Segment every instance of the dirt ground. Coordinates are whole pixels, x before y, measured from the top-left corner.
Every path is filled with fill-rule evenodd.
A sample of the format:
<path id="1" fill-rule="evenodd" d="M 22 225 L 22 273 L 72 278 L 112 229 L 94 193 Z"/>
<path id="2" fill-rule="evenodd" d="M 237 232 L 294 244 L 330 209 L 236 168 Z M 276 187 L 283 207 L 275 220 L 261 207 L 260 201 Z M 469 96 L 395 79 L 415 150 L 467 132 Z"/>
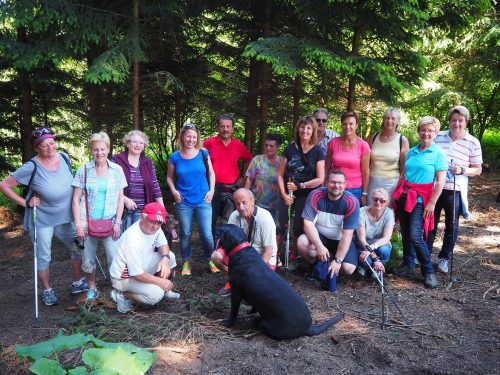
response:
<path id="1" fill-rule="evenodd" d="M 388 299 L 389 326 L 383 331 L 380 327 L 381 300 L 379 289 L 374 283 L 350 277 L 340 277 L 337 293 L 322 291 L 318 284 L 305 281 L 299 273 L 281 274 L 303 297 L 311 311 L 314 321 L 319 322 L 340 312 L 345 312 L 345 319 L 319 336 L 277 342 L 252 329 L 252 317 L 240 312 L 240 318 L 233 329 L 225 329 L 220 322 L 229 313 L 229 300 L 217 296 L 217 291 L 224 283 L 224 274 L 211 275 L 205 263 L 195 262 L 192 277 L 175 279 L 175 289 L 181 293 L 180 301 L 163 301 L 154 309 L 141 309 L 125 316 L 116 312 L 107 295 L 111 284 L 99 274 L 99 287 L 103 295 L 103 305 L 90 311 L 77 307 L 79 299 L 68 295 L 70 271 L 66 253 L 58 243 L 53 249 L 52 282 L 60 300 L 59 306 L 46 307 L 40 304 L 42 329 L 34 329 L 33 265 L 32 248 L 27 235 L 23 231 L 19 217 L 3 208 L 0 212 L 0 374 L 25 374 L 30 364 L 15 360 L 15 345 L 32 343 L 54 336 L 60 327 L 68 334 L 78 329 L 111 341 L 128 340 L 157 352 L 158 356 L 148 374 L 411 374 L 499 374 L 500 344 L 499 274 L 500 264 L 500 222 L 499 205 L 496 201 L 500 178 L 486 174 L 473 180 L 470 197 L 473 219 L 462 223 L 455 255 L 455 273 L 462 281 L 447 288 L 449 276 L 438 274 L 439 288 L 427 291 L 420 282 L 387 275 L 386 282 L 403 313 L 412 322 L 408 327 Z M 194 243 L 195 254 L 201 255 L 200 244 L 197 239 Z M 178 243 L 174 245 L 175 254 L 180 255 Z"/>

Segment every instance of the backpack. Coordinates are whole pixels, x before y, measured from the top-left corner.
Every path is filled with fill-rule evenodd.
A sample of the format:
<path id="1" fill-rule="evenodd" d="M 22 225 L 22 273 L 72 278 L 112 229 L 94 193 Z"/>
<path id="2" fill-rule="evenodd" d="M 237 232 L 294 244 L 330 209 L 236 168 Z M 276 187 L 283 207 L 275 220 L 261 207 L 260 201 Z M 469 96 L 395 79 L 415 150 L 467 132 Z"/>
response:
<path id="1" fill-rule="evenodd" d="M 36 174 L 37 170 L 37 165 L 35 161 L 33 159 L 35 158 L 33 158 L 28 161 L 32 163 L 34 168 L 33 169 L 31 176 L 28 183 L 25 188 L 26 206 L 27 207 L 29 206 L 28 203 L 32 196 L 31 188 L 30 187 L 33 180 Z M 69 158 L 66 154 L 62 153 L 60 153 L 60 154 L 66 163 L 68 167 L 71 174 L 73 175 L 73 172 Z"/>

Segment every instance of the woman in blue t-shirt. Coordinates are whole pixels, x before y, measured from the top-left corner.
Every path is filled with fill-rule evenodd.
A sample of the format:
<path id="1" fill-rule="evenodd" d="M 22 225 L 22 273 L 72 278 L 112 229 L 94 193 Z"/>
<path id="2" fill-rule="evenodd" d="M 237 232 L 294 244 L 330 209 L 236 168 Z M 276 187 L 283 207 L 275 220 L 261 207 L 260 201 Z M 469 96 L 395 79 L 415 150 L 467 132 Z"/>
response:
<path id="1" fill-rule="evenodd" d="M 203 260 L 209 261 L 209 265 L 212 272 L 218 272 L 217 268 L 209 260 L 214 249 L 213 238 L 211 230 L 212 210 L 211 204 L 214 192 L 215 176 L 211 161 L 207 151 L 201 149 L 201 141 L 199 132 L 193 124 L 187 124 L 181 130 L 177 142 L 178 151 L 170 155 L 167 174 L 167 183 L 174 198 L 176 213 L 179 221 L 181 254 L 183 265 L 181 273 L 185 277 L 191 275 L 191 266 L 190 262 L 192 254 L 191 243 L 193 213 L 195 215 L 204 250 Z"/>
<path id="2" fill-rule="evenodd" d="M 447 167 L 446 154 L 433 142 L 440 127 L 440 123 L 437 118 L 430 116 L 425 116 L 419 121 L 418 128 L 420 143 L 416 146 L 410 149 L 407 155 L 404 167 L 404 173 L 393 194 L 395 202 L 395 209 L 400 222 L 403 245 L 403 263 L 396 272 L 401 276 L 413 276 L 415 268 L 415 253 L 421 265 L 421 272 L 424 277 L 424 285 L 433 290 L 437 285 L 431 260 L 431 256 L 424 239 L 433 228 L 434 220 L 433 216 L 436 202 L 440 195 L 445 183 Z"/>

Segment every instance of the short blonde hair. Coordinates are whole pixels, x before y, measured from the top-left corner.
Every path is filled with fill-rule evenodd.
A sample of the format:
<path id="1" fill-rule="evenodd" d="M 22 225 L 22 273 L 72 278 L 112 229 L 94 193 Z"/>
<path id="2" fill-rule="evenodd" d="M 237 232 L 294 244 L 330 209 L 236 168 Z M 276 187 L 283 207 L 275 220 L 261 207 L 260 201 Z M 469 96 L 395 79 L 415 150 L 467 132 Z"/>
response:
<path id="1" fill-rule="evenodd" d="M 147 135 L 143 132 L 138 130 L 131 130 L 133 131 L 129 131 L 124 137 L 122 141 L 123 144 L 126 148 L 128 142 L 132 140 L 130 139 L 135 136 L 141 137 L 144 141 L 144 146 L 145 148 L 148 147 L 149 143 L 149 139 Z"/>
<path id="2" fill-rule="evenodd" d="M 185 133 L 189 130 L 194 130 L 197 134 L 197 141 L 195 146 L 196 150 L 201 148 L 201 140 L 200 133 L 196 127 L 195 124 L 190 123 L 183 126 L 181 130 L 177 139 L 177 150 L 181 150 L 183 146 L 182 142 L 182 138 Z"/>
<path id="3" fill-rule="evenodd" d="M 421 127 L 425 125 L 432 125 L 435 129 L 435 133 L 439 132 L 440 128 L 440 122 L 436 117 L 430 116 L 423 116 L 419 121 L 417 130 L 420 131 Z"/>
<path id="4" fill-rule="evenodd" d="M 390 199 L 388 190 L 382 187 L 377 187 L 371 192 L 370 199 L 372 199 L 374 193 L 378 193 L 382 194 L 387 201 L 391 200 Z"/>
<path id="5" fill-rule="evenodd" d="M 90 139 L 90 149 L 92 149 L 95 143 L 100 142 L 104 142 L 109 150 L 110 148 L 110 139 L 106 132 L 100 131 L 102 132 L 92 134 L 91 138 Z"/>

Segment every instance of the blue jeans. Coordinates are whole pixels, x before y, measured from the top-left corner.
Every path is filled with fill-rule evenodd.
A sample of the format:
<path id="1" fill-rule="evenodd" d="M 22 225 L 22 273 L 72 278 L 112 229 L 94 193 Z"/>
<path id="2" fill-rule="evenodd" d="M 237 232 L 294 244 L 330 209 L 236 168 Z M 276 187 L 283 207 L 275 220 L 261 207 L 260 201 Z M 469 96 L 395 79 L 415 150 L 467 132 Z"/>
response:
<path id="1" fill-rule="evenodd" d="M 122 234 L 133 224 L 139 220 L 141 216 L 141 211 L 137 210 L 139 209 L 133 210 L 129 210 L 125 208 L 123 213 L 121 230 Z"/>
<path id="2" fill-rule="evenodd" d="M 358 200 L 361 207 L 362 189 L 362 187 L 358 187 L 360 188 L 354 188 L 346 189 L 348 188 L 344 189 L 349 192 L 355 196 Z"/>
<path id="3" fill-rule="evenodd" d="M 422 275 L 433 274 L 434 272 L 431 261 L 431 255 L 424 240 L 423 217 L 424 208 L 423 203 L 418 202 L 411 213 L 404 211 L 404 206 L 406 199 L 406 195 L 402 195 L 398 202 L 398 214 L 400 222 L 403 246 L 403 263 L 407 266 L 413 269 L 415 268 L 413 249 L 419 262 L 420 262 Z"/>
<path id="4" fill-rule="evenodd" d="M 203 255 L 204 260 L 209 260 L 214 249 L 214 244 L 212 234 L 212 204 L 205 202 L 196 206 L 191 206 L 184 204 L 181 200 L 181 203 L 176 203 L 175 208 L 178 220 L 179 220 L 180 236 L 180 244 L 182 261 L 189 260 L 192 255 L 191 242 L 192 230 L 193 214 L 195 215 L 199 232 L 203 245 L 204 254 Z"/>
<path id="5" fill-rule="evenodd" d="M 380 258 L 381 262 L 385 265 L 389 260 L 391 252 L 391 246 L 389 245 L 383 245 L 381 246 L 375 250 L 375 254 Z M 369 255 L 366 260 L 370 265 L 371 266 L 373 265 L 373 261 Z M 366 262 L 359 263 L 363 268 L 368 269 L 368 264 L 367 266 Z M 358 253 L 360 253 L 365 249 L 356 244 L 358 251 Z"/>
<path id="6" fill-rule="evenodd" d="M 455 220 L 453 220 L 453 190 L 443 190 L 436 204 L 434 214 L 434 227 L 433 231 L 429 232 L 429 235 L 427 239 L 427 246 L 430 253 L 432 253 L 433 247 L 441 212 L 444 208 L 445 216 L 445 228 L 442 247 L 438 257 L 440 259 L 444 259 L 449 260 L 457 240 L 459 223 L 459 217 L 461 198 L 459 190 L 455 192 Z"/>

